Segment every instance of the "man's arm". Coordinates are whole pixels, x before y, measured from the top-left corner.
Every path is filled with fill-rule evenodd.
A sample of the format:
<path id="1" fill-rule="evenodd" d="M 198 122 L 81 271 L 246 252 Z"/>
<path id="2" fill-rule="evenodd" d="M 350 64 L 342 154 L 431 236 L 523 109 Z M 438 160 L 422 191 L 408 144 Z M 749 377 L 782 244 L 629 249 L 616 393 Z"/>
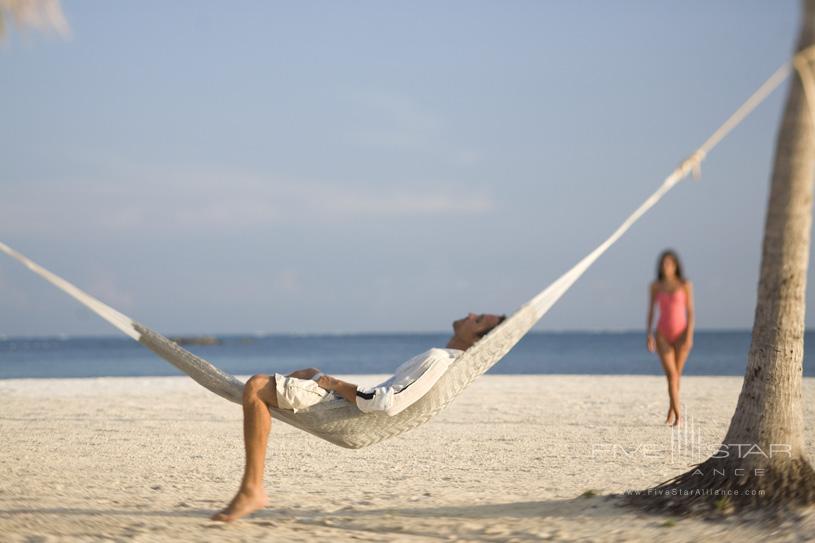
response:
<path id="1" fill-rule="evenodd" d="M 321 375 L 317 381 L 318 386 L 327 390 L 336 392 L 339 395 L 351 403 L 356 404 L 356 399 L 357 385 L 349 383 L 328 375 Z"/>

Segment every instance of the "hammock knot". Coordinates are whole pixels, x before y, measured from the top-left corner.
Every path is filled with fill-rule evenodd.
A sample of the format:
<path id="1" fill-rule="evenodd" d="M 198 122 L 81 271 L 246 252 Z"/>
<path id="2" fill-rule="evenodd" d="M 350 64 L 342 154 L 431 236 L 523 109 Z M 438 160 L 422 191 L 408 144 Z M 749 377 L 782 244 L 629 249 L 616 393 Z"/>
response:
<path id="1" fill-rule="evenodd" d="M 701 164 L 706 156 L 706 152 L 702 149 L 698 149 L 682 162 L 680 169 L 683 175 L 691 173 L 694 179 L 698 181 L 701 177 Z"/>

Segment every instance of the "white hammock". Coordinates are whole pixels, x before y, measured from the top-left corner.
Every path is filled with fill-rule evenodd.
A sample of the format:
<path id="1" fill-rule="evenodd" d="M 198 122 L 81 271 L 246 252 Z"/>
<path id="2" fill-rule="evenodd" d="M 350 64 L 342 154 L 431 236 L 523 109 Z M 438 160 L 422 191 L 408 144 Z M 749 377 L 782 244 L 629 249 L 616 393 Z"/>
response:
<path id="1" fill-rule="evenodd" d="M 787 63 L 775 73 L 695 152 L 665 179 L 659 188 L 642 203 L 607 239 L 569 270 L 521 307 L 490 333 L 456 359 L 431 390 L 408 408 L 393 417 L 380 412 L 364 413 L 353 404 L 341 398 L 321 403 L 309 410 L 296 413 L 274 408 L 269 408 L 276 418 L 340 446 L 351 448 L 361 448 L 403 433 L 425 422 L 440 411 L 466 388 L 474 379 L 488 370 L 510 350 L 594 262 L 674 186 L 691 172 L 698 175 L 700 165 L 709 151 L 777 87 L 790 72 L 792 63 Z M 73 297 L 124 333 L 146 346 L 211 391 L 235 403 L 241 403 L 244 383 L 171 341 L 94 298 L 67 281 L 45 269 L 0 241 L 1 250 Z M 795 59 L 802 58 L 803 52 Z"/>

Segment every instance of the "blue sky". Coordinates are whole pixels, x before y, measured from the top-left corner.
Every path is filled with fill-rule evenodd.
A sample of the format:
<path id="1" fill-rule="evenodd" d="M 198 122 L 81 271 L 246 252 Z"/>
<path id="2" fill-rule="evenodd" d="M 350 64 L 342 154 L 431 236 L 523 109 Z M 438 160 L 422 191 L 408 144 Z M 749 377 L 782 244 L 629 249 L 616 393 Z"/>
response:
<path id="1" fill-rule="evenodd" d="M 567 269 L 604 238 L 790 54 L 797 34 L 798 2 L 770 2 L 256 2 L 62 2 L 73 36 L 66 41 L 40 34 L 13 32 L 0 49 L 2 84 L 0 107 L 0 239 L 134 318 L 167 333 L 419 331 L 447 330 L 452 319 L 468 311 L 510 312 Z M 574 286 L 538 325 L 545 330 L 623 330 L 644 328 L 647 289 L 659 250 L 676 247 L 695 286 L 699 328 L 749 328 L 752 324 L 768 178 L 785 85 L 706 160 L 701 181 L 680 184 Z M 107 325 L 7 257 L 0 260 L 0 335 L 114 334 Z"/>

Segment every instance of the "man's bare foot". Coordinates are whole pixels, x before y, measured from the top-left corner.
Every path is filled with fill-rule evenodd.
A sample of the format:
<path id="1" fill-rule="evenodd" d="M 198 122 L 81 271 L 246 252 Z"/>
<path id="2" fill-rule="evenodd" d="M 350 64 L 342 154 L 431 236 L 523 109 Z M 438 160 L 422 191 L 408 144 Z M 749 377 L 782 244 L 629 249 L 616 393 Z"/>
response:
<path id="1" fill-rule="evenodd" d="M 256 492 L 240 490 L 227 507 L 212 516 L 211 519 L 217 521 L 230 522 L 249 514 L 259 509 L 265 508 L 269 500 L 262 489 Z"/>

